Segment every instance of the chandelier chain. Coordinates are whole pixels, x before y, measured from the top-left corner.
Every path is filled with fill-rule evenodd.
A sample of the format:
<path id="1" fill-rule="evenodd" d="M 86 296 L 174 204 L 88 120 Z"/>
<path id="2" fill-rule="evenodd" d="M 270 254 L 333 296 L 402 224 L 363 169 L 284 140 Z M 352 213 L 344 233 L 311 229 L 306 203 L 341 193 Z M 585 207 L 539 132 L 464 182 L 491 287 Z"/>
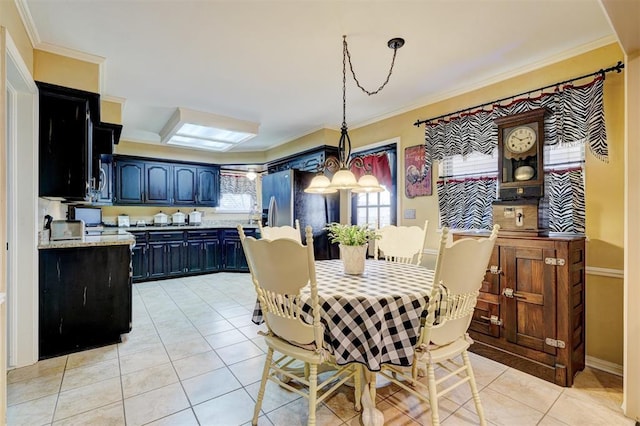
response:
<path id="1" fill-rule="evenodd" d="M 378 89 L 374 91 L 369 91 L 362 86 L 357 78 L 352 64 L 351 57 L 348 47 L 346 39 L 346 34 L 343 37 L 343 70 L 345 66 L 345 55 L 347 59 L 348 57 L 349 67 L 353 78 L 356 83 L 357 87 L 361 89 L 365 93 L 370 96 L 378 93 L 386 86 L 390 79 L 394 67 L 397 51 L 400 46 L 393 46 L 393 55 L 391 63 L 388 74 L 384 82 L 380 85 Z M 345 78 L 343 74 L 343 81 Z"/>

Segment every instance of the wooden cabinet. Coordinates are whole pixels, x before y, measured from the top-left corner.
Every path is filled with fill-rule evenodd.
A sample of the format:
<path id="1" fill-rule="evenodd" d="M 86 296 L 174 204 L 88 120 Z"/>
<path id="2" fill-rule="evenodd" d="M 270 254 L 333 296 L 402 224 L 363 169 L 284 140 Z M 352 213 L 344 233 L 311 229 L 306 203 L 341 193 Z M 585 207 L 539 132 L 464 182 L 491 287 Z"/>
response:
<path id="1" fill-rule="evenodd" d="M 132 309 L 130 270 L 131 253 L 129 245 L 104 246 L 41 250 L 39 254 L 39 359 L 42 359 L 118 342 L 121 334 L 131 331 Z"/>
<path id="2" fill-rule="evenodd" d="M 238 232 L 237 230 L 224 230 L 223 249 L 223 270 L 228 271 L 248 272 L 249 270 L 248 264 L 245 256 Z M 256 234 L 255 230 L 245 230 L 245 236 L 255 236 Z"/>
<path id="3" fill-rule="evenodd" d="M 218 206 L 220 186 L 220 167 L 215 165 L 208 165 L 193 163 L 183 163 L 160 161 L 137 157 L 115 156 L 115 204 L 121 205 L 132 204 L 138 205 L 181 206 Z"/>
<path id="4" fill-rule="evenodd" d="M 155 230 L 134 232 L 136 239 L 136 245 L 133 250 L 132 267 L 133 281 L 137 282 L 222 271 L 237 272 L 249 272 L 237 229 L 208 229 L 179 231 L 173 230 L 161 231 Z M 255 237 L 258 232 L 254 229 L 245 229 L 245 235 Z"/>
<path id="5" fill-rule="evenodd" d="M 212 230 L 192 231 L 187 231 L 187 273 L 191 274 L 196 273 L 211 272 L 215 272 L 220 270 L 222 266 L 222 254 L 220 240 L 220 231 L 216 229 Z"/>
<path id="6" fill-rule="evenodd" d="M 338 157 L 338 151 L 337 147 L 327 146 L 321 146 L 323 147 L 316 148 L 271 162 L 267 166 L 268 173 L 273 173 L 284 170 L 295 169 L 303 171 L 316 172 L 322 168 L 327 158 L 332 156 L 336 158 Z"/>
<path id="7" fill-rule="evenodd" d="M 117 159 L 115 162 L 115 203 L 123 205 L 130 204 L 143 204 L 144 198 L 144 182 L 145 174 L 144 163 L 138 160 L 133 160 Z"/>
<path id="8" fill-rule="evenodd" d="M 70 200 L 90 200 L 93 174 L 92 159 L 92 120 L 99 120 L 99 95 L 40 82 L 36 82 L 39 89 L 39 197 L 60 197 Z"/>
<path id="9" fill-rule="evenodd" d="M 144 196 L 143 200 L 145 204 L 165 205 L 171 205 L 173 202 L 172 194 L 173 186 L 172 172 L 170 164 L 161 163 L 145 162 L 144 165 L 145 176 L 144 181 Z"/>
<path id="10" fill-rule="evenodd" d="M 219 205 L 220 183 L 220 168 L 216 166 L 211 166 L 207 167 L 197 167 L 197 191 L 196 204 L 200 206 L 206 206 L 215 207 Z"/>
<path id="11" fill-rule="evenodd" d="M 186 254 L 185 237 L 183 231 L 157 231 L 155 232 L 149 232 L 149 247 L 148 251 L 149 255 L 149 278 L 162 278 L 180 276 L 185 273 L 186 263 Z"/>
<path id="12" fill-rule="evenodd" d="M 197 167 L 179 165 L 175 165 L 173 168 L 173 204 L 178 205 L 195 205 L 197 201 Z"/>
<path id="13" fill-rule="evenodd" d="M 132 277 L 133 281 L 140 281 L 149 278 L 149 270 L 148 266 L 149 260 L 147 253 L 148 249 L 147 232 L 132 232 L 132 233 L 136 239 L 136 243 L 132 250 Z"/>
<path id="14" fill-rule="evenodd" d="M 475 342 L 469 350 L 562 386 L 571 386 L 576 373 L 584 368 L 585 360 L 585 242 L 582 238 L 500 236 L 497 241 L 480 294 L 469 332 Z M 454 234 L 454 240 L 464 237 L 477 236 L 477 234 Z"/>

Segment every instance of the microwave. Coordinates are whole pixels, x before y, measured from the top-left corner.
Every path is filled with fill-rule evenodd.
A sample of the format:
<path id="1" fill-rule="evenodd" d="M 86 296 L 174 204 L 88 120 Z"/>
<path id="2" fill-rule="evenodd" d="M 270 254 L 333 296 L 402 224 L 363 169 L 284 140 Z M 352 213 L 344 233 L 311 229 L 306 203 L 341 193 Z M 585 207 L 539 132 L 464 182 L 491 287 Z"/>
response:
<path id="1" fill-rule="evenodd" d="M 69 220 L 82 220 L 86 227 L 93 227 L 102 226 L 102 211 L 100 207 L 95 207 L 80 205 L 70 205 L 68 208 L 68 216 Z"/>

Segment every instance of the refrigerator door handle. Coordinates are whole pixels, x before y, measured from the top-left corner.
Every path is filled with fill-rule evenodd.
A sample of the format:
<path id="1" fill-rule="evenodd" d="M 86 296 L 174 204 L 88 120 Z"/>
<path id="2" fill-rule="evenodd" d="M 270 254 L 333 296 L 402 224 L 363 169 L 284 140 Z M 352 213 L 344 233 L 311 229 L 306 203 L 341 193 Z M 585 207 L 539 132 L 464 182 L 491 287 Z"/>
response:
<path id="1" fill-rule="evenodd" d="M 275 226 L 276 216 L 276 200 L 274 196 L 271 196 L 269 202 L 268 212 L 267 219 L 267 226 L 271 227 Z"/>

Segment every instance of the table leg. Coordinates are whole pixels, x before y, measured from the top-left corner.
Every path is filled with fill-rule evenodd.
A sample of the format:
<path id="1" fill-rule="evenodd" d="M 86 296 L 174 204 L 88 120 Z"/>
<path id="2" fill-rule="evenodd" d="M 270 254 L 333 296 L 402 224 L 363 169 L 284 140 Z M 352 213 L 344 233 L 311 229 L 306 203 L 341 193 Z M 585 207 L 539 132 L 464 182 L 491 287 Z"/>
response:
<path id="1" fill-rule="evenodd" d="M 363 386 L 362 399 L 361 397 L 362 407 L 362 414 L 361 418 L 363 426 L 383 426 L 384 422 L 384 417 L 381 411 L 377 410 L 375 406 L 376 386 L 376 373 L 370 371 L 365 367 L 363 365 L 361 369 L 365 380 L 362 380 Z"/>

